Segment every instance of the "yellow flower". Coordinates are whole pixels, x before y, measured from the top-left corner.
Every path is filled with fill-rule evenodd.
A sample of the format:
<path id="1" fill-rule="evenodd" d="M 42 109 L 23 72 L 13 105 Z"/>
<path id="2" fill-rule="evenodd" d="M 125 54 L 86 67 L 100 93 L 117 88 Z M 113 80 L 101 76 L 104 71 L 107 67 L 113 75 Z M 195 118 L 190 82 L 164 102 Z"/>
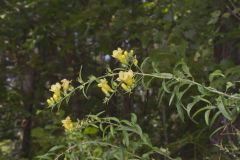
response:
<path id="1" fill-rule="evenodd" d="M 128 57 L 128 52 L 127 51 L 123 51 L 121 48 L 117 48 L 119 49 L 113 51 L 112 57 L 116 58 L 118 60 L 123 64 L 126 64 L 129 56 Z"/>
<path id="2" fill-rule="evenodd" d="M 59 95 L 54 93 L 52 98 L 53 98 L 54 101 L 57 102 L 61 99 L 61 96 Z"/>
<path id="3" fill-rule="evenodd" d="M 105 79 L 100 79 L 100 84 L 99 82 L 98 87 L 100 87 L 103 92 L 106 96 L 110 96 L 109 92 L 113 92 L 113 89 L 108 85 L 108 81 Z"/>
<path id="4" fill-rule="evenodd" d="M 73 123 L 70 117 L 68 115 L 65 120 L 62 120 L 63 126 L 65 129 L 65 130 L 69 130 L 69 131 L 73 129 L 74 128 Z"/>
<path id="5" fill-rule="evenodd" d="M 122 83 L 121 86 L 125 91 L 130 92 L 131 90 L 131 88 L 124 83 Z"/>
<path id="6" fill-rule="evenodd" d="M 121 83 L 121 87 L 128 92 L 130 91 L 133 86 L 135 82 L 134 75 L 132 70 L 130 70 L 126 72 L 121 71 L 119 72 L 119 76 L 117 80 L 120 81 L 124 82 L 123 83 L 122 85 Z"/>
<path id="7" fill-rule="evenodd" d="M 130 50 L 129 55 L 132 56 L 134 55 L 134 51 L 132 50 Z"/>
<path id="8" fill-rule="evenodd" d="M 64 80 L 61 80 L 63 89 L 65 92 L 72 88 L 70 84 L 72 82 L 66 79 L 62 79 Z"/>
<path id="9" fill-rule="evenodd" d="M 117 48 L 119 49 L 113 51 L 113 55 L 111 55 L 115 58 L 116 58 L 120 55 L 122 55 L 123 51 L 121 48 Z"/>
<path id="10" fill-rule="evenodd" d="M 136 67 L 138 63 L 137 57 L 136 59 L 136 56 L 134 56 L 133 63 Z"/>
<path id="11" fill-rule="evenodd" d="M 55 103 L 54 99 L 52 97 L 48 99 L 47 98 L 47 102 L 49 107 L 54 105 Z"/>
<path id="12" fill-rule="evenodd" d="M 119 76 L 117 80 L 120 81 L 124 82 L 126 85 L 131 86 L 133 85 L 135 81 L 133 77 L 134 75 L 133 76 L 133 72 L 134 71 L 130 70 L 126 72 L 121 71 L 119 72 Z"/>
<path id="13" fill-rule="evenodd" d="M 55 95 L 60 96 L 60 93 L 61 87 L 60 83 L 57 83 L 51 86 L 50 91 L 54 92 L 54 94 L 57 94 Z"/>

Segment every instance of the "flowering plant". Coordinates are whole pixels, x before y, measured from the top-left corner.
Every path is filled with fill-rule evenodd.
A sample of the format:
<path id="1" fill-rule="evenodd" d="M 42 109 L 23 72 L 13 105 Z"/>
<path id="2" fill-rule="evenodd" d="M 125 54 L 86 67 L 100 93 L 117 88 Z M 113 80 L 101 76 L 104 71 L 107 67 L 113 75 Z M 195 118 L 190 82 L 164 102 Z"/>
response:
<path id="1" fill-rule="evenodd" d="M 224 92 L 218 90 L 210 86 L 206 86 L 195 81 L 184 61 L 180 61 L 175 67 L 172 73 L 163 73 L 159 71 L 151 61 L 147 58 L 142 62 L 141 66 L 138 65 L 138 61 L 133 50 L 128 51 L 120 48 L 113 51 L 112 57 L 116 59 L 120 64 L 121 68 L 112 69 L 108 69 L 105 75 L 98 77 L 92 76 L 86 81 L 82 80 L 81 68 L 80 73 L 78 78 L 79 86 L 73 87 L 70 80 L 64 80 L 51 86 L 50 91 L 54 93 L 47 101 L 49 108 L 59 107 L 64 100 L 68 101 L 71 95 L 78 90 L 80 90 L 86 98 L 88 87 L 95 83 L 101 90 L 105 96 L 104 103 L 108 103 L 112 96 L 118 92 L 131 93 L 140 82 L 147 90 L 150 83 L 155 79 L 161 81 L 161 87 L 158 96 L 159 104 L 165 94 L 170 94 L 169 105 L 175 104 L 179 117 L 184 121 L 186 113 L 190 118 L 191 120 L 197 123 L 195 117 L 200 113 L 204 112 L 204 118 L 207 125 L 212 126 L 219 115 L 222 116 L 231 123 L 234 122 L 240 111 L 240 94 L 228 94 L 227 90 L 233 86 L 234 86 L 234 82 L 228 82 L 226 85 L 226 91 Z M 146 157 L 150 158 L 152 153 L 157 153 L 170 159 L 172 159 L 169 153 L 166 149 L 160 150 L 148 143 L 144 137 L 140 128 L 136 123 L 136 116 L 133 115 L 132 122 L 126 121 L 121 121 L 113 117 L 100 119 L 100 117 L 91 115 L 84 121 L 73 122 L 69 116 L 64 120 L 62 120 L 63 126 L 65 130 L 71 141 L 64 153 L 59 154 L 56 159 L 63 156 L 68 157 L 68 152 L 75 153 L 79 151 L 74 149 L 79 145 L 71 140 L 75 140 L 79 138 L 88 141 L 90 140 L 84 136 L 90 129 L 90 134 L 98 135 L 99 131 L 103 135 L 100 143 L 95 141 L 90 143 L 84 144 L 85 147 L 77 148 L 82 152 L 75 155 L 78 156 L 87 158 L 89 155 L 93 159 L 102 159 L 104 155 L 110 151 L 105 148 L 107 146 L 111 148 L 122 149 L 120 143 L 109 142 L 109 138 L 117 138 L 114 135 L 115 131 L 120 131 L 119 136 L 125 139 L 123 143 L 126 147 L 127 153 L 131 158 L 140 159 L 144 157 L 144 155 L 140 156 L 136 154 L 137 148 L 129 150 L 129 137 L 134 134 L 138 134 L 140 138 L 138 142 L 141 144 L 138 148 L 143 145 L 146 145 L 150 150 L 146 153 L 151 153 Z M 101 152 L 96 156 L 91 152 L 92 146 L 86 145 L 94 143 L 99 145 Z M 182 98 L 190 92 L 197 89 L 199 95 L 192 95 L 184 105 Z M 209 75 L 210 82 L 215 77 L 224 75 L 218 71 Z M 150 64 L 152 68 L 152 72 L 149 73 L 144 70 L 145 66 Z M 213 134 L 226 127 L 227 126 L 223 126 L 214 130 Z M 196 108 L 199 103 L 205 106 L 201 108 Z M 87 147 L 90 151 L 85 154 L 84 150 Z M 117 159 L 121 159 L 121 157 L 117 157 Z M 106 139 L 106 134 L 108 135 Z"/>

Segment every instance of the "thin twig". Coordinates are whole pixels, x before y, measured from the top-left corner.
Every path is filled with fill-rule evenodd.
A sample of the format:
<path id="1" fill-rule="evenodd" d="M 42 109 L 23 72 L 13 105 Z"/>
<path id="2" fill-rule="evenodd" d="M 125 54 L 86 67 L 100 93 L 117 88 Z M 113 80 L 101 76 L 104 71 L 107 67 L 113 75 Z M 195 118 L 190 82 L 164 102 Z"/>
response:
<path id="1" fill-rule="evenodd" d="M 226 7 L 231 14 L 232 15 L 238 20 L 240 21 L 240 16 L 239 16 L 235 13 L 233 11 L 229 6 L 226 6 Z"/>
<path id="2" fill-rule="evenodd" d="M 227 6 L 226 7 L 231 14 L 237 19 L 240 21 L 240 15 L 239 15 L 233 11 L 238 8 L 237 7 L 232 1 L 233 0 L 228 0 L 230 3 L 232 7 L 232 10 L 231 7 Z"/>

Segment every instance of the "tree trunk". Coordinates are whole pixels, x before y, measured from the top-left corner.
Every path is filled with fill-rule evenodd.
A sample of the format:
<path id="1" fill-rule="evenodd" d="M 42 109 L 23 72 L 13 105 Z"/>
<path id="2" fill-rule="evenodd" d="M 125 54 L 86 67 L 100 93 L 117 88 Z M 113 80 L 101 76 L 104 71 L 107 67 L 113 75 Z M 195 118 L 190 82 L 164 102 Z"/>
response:
<path id="1" fill-rule="evenodd" d="M 22 86 L 23 100 L 25 113 L 26 113 L 22 121 L 22 128 L 23 134 L 21 150 L 22 154 L 23 157 L 31 159 L 30 151 L 31 145 L 31 133 L 32 117 L 34 98 L 34 70 L 28 67 L 27 68 L 24 72 L 22 80 Z"/>

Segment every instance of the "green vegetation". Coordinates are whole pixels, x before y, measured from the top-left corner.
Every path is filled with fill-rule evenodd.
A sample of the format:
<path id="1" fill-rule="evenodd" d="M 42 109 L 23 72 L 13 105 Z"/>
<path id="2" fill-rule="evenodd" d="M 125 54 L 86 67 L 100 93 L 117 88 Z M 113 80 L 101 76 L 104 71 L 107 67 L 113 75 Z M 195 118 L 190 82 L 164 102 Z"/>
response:
<path id="1" fill-rule="evenodd" d="M 239 41 L 240 3 L 236 0 L 160 0 L 149 1 L 117 0 L 22 0 L 2 0 L 0 4 L 0 64 L 1 68 L 0 77 L 0 160 L 23 159 L 68 159 L 72 160 L 85 159 L 114 159 L 118 160 L 133 159 L 150 160 L 154 159 L 211 160 L 219 159 L 224 160 L 240 159 L 239 113 L 240 99 L 239 89 L 240 57 Z"/>

